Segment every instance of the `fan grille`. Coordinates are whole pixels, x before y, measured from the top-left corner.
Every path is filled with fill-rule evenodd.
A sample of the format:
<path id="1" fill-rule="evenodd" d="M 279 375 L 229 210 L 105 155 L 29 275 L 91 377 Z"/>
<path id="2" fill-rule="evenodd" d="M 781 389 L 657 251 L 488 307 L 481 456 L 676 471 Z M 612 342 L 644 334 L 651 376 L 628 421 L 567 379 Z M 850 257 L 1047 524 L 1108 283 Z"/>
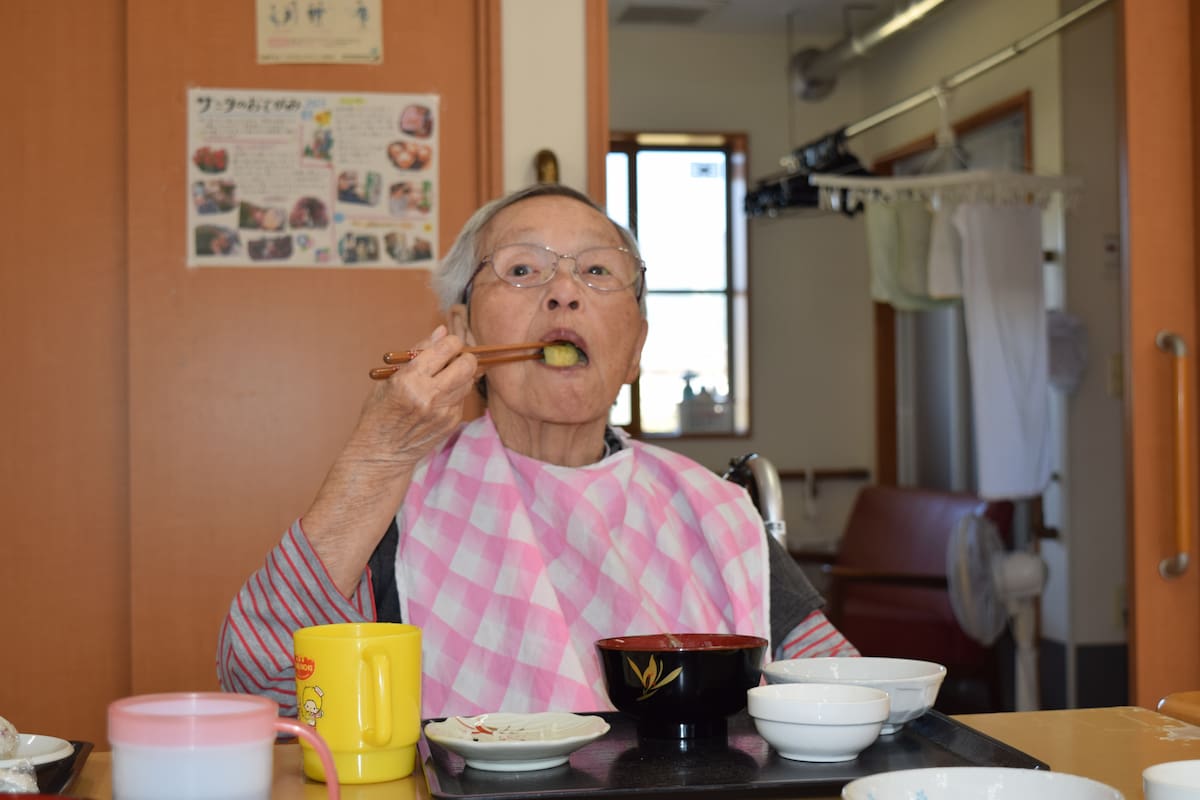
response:
<path id="1" fill-rule="evenodd" d="M 993 644 L 1003 631 L 1007 621 L 1007 611 L 997 589 L 994 574 L 995 566 L 1004 553 L 1004 547 L 994 524 L 984 516 L 968 514 L 962 518 L 952 534 L 947 549 L 946 568 L 950 601 L 956 618 L 966 634 L 986 647 Z"/>

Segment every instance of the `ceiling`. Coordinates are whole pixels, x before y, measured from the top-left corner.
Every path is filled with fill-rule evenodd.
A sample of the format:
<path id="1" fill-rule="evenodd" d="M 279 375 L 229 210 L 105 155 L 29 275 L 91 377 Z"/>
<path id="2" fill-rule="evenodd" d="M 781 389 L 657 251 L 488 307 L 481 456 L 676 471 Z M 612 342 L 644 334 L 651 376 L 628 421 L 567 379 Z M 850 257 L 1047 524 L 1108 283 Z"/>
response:
<path id="1" fill-rule="evenodd" d="M 791 24 L 790 33 L 799 36 L 840 38 L 890 12 L 896 4 L 887 0 L 608 0 L 610 25 L 647 27 L 662 26 L 717 33 L 765 33 L 782 29 Z"/>

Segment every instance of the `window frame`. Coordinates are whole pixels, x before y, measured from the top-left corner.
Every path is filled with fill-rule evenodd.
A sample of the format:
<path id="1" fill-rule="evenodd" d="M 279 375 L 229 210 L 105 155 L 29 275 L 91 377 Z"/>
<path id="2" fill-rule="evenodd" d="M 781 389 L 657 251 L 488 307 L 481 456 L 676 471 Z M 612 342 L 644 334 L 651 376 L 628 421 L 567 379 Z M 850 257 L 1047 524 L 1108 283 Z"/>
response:
<path id="1" fill-rule="evenodd" d="M 725 155 L 726 222 L 725 253 L 726 278 L 724 290 L 652 289 L 652 277 L 648 274 L 645 292 L 662 295 L 724 295 L 726 318 L 725 336 L 730 392 L 735 404 L 733 430 L 716 432 L 647 432 L 642 429 L 640 377 L 630 384 L 630 422 L 623 427 L 634 438 L 651 440 L 716 439 L 747 439 L 752 435 L 750 359 L 750 331 L 751 325 L 748 226 L 744 215 L 743 201 L 748 181 L 748 137 L 746 133 L 611 131 L 607 153 L 623 153 L 627 156 L 628 176 L 629 228 L 638 239 L 637 178 L 637 153 L 649 151 L 723 151 Z M 742 426 L 738 426 L 738 419 L 744 419 Z"/>

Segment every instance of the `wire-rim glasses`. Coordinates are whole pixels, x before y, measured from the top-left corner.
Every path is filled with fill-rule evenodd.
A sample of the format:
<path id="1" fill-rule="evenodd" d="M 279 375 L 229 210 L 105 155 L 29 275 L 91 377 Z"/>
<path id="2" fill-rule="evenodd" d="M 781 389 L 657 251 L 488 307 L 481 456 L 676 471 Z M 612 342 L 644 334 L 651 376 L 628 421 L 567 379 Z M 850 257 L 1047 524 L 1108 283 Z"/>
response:
<path id="1" fill-rule="evenodd" d="M 635 297 L 640 301 L 644 285 L 645 266 L 643 261 L 637 258 L 625 247 L 607 246 L 587 248 L 574 254 L 560 253 L 545 245 L 529 243 L 515 243 L 498 247 L 481 261 L 464 290 L 463 299 L 466 303 L 474 279 L 484 267 L 490 265 L 494 274 L 502 281 L 517 288 L 531 288 L 544 285 L 554 278 L 561 260 L 568 259 L 573 262 L 572 273 L 582 283 L 595 291 L 608 293 L 620 291 L 636 286 Z"/>

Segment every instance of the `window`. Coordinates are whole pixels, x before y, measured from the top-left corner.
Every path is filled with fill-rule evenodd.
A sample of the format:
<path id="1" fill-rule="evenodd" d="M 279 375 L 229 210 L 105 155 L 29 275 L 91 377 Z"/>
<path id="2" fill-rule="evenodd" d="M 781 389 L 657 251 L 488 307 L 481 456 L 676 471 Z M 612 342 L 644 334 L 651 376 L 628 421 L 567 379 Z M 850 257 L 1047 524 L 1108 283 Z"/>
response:
<path id="1" fill-rule="evenodd" d="M 745 135 L 683 134 L 613 134 L 607 159 L 608 213 L 636 235 L 646 264 L 647 308 L 650 332 L 643 354 L 641 376 L 633 386 L 622 389 L 610 419 L 636 435 L 656 436 L 707 435 L 746 435 L 749 430 L 748 322 L 746 222 L 742 207 L 746 188 Z"/>

